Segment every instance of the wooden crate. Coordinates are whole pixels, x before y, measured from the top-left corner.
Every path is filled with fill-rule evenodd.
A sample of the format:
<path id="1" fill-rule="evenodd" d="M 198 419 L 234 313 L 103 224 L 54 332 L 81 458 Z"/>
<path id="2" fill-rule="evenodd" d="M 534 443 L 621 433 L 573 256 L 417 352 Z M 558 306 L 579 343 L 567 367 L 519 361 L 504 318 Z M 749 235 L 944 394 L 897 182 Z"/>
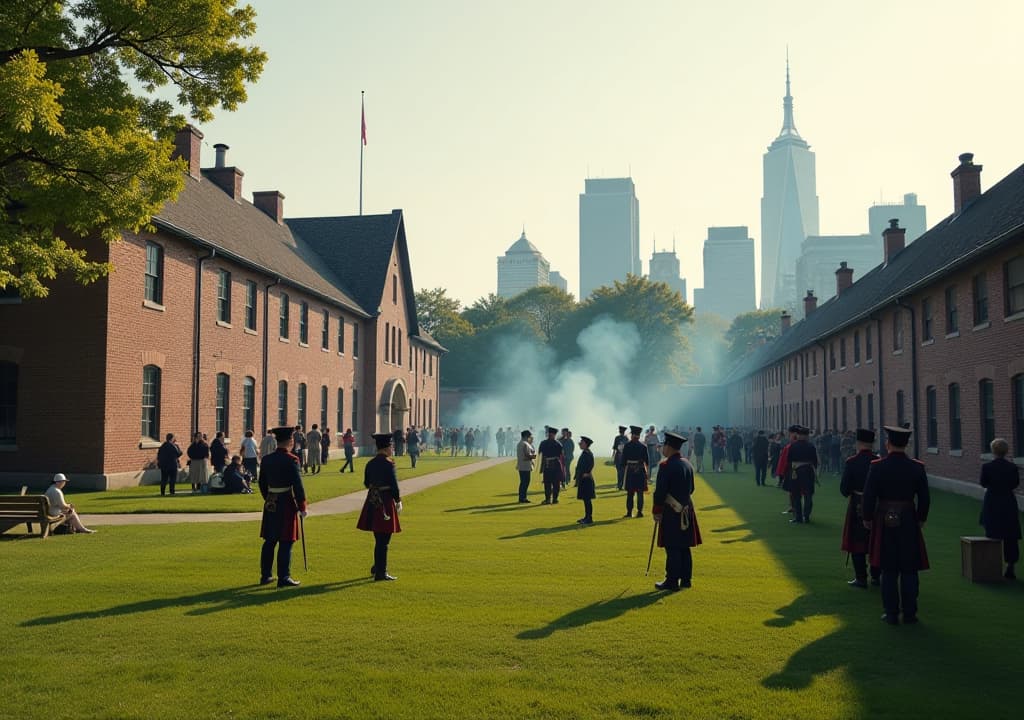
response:
<path id="1" fill-rule="evenodd" d="M 971 536 L 961 536 L 962 575 L 972 582 L 1003 582 L 1002 541 L 985 537 Z"/>

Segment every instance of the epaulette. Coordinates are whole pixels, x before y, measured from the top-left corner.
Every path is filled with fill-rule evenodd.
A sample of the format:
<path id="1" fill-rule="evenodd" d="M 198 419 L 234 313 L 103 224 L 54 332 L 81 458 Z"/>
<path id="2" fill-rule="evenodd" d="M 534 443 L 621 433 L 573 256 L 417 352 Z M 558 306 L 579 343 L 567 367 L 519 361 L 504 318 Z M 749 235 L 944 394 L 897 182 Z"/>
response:
<path id="1" fill-rule="evenodd" d="M 300 458 L 296 455 L 290 452 L 286 452 L 286 454 L 289 458 L 297 463 L 301 463 L 301 462 Z"/>
<path id="2" fill-rule="evenodd" d="M 881 462 L 884 458 L 879 457 L 871 461 L 871 464 L 875 464 Z"/>

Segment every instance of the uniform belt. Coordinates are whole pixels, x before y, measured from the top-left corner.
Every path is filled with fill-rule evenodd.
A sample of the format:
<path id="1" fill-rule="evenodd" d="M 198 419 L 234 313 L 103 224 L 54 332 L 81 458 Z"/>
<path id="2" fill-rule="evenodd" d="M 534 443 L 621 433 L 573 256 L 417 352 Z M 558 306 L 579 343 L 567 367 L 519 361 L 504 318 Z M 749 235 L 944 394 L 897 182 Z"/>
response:
<path id="1" fill-rule="evenodd" d="M 790 463 L 794 470 L 802 467 L 807 466 L 814 465 L 810 462 L 800 461 L 795 461 Z"/>
<path id="2" fill-rule="evenodd" d="M 374 489 L 380 491 L 392 491 L 392 487 L 389 485 L 387 486 L 372 486 L 368 489 Z"/>
<path id="3" fill-rule="evenodd" d="M 641 464 L 642 461 L 636 460 L 629 460 L 631 461 L 626 461 L 626 465 L 637 465 Z"/>
<path id="4" fill-rule="evenodd" d="M 272 493 L 281 494 L 291 492 L 292 489 L 290 485 L 289 487 L 278 488 L 272 487 L 268 488 L 268 492 Z"/>
<path id="5" fill-rule="evenodd" d="M 859 496 L 863 496 L 864 493 L 861 491 L 853 491 L 853 494 Z"/>
<path id="6" fill-rule="evenodd" d="M 904 501 L 884 500 L 879 502 L 879 508 L 885 510 L 909 508 L 914 510 L 914 502 L 905 500 Z"/>

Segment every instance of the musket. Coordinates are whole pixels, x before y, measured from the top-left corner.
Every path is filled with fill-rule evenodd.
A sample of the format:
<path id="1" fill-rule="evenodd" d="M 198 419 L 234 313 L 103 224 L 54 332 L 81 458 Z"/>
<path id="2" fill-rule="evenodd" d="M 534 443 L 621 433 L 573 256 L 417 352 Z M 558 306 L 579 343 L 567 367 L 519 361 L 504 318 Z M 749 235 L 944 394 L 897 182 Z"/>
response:
<path id="1" fill-rule="evenodd" d="M 657 532 L 659 526 L 660 520 L 655 520 L 654 525 L 648 560 L 647 567 L 645 571 L 645 576 L 649 575 L 649 572 L 653 556 L 653 551 L 654 549 Z"/>
<path id="2" fill-rule="evenodd" d="M 304 530 L 304 519 L 300 510 L 299 514 L 300 526 L 300 533 L 303 555 L 304 571 L 308 571 L 308 563 L 306 541 Z"/>

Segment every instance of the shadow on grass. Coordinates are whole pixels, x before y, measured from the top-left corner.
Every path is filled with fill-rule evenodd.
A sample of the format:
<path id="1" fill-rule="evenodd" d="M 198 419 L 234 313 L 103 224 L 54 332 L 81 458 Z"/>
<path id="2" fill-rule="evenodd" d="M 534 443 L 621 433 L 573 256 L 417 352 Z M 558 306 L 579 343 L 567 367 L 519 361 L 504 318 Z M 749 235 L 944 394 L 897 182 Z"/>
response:
<path id="1" fill-rule="evenodd" d="M 596 521 L 588 525 L 584 525 L 577 523 L 551 527 L 533 528 L 516 535 L 499 537 L 498 540 L 507 540 L 548 535 L 578 530 L 582 530 L 588 527 L 592 527 L 611 524 L 621 522 L 621 517 L 616 519 L 602 520 Z"/>
<path id="2" fill-rule="evenodd" d="M 509 509 L 520 506 L 519 505 L 518 501 L 514 501 L 485 505 L 480 505 L 446 509 L 442 512 L 448 513 L 474 511 L 484 511 L 500 509 L 504 508 Z"/>
<path id="3" fill-rule="evenodd" d="M 192 608 L 185 611 L 185 615 L 198 616 L 247 607 L 267 605 L 288 600 L 295 597 L 326 594 L 373 582 L 372 578 L 363 577 L 339 582 L 320 584 L 305 584 L 296 588 L 278 588 L 273 584 L 267 586 L 249 585 L 226 589 L 221 589 L 190 595 L 152 599 L 117 605 L 109 608 L 38 617 L 21 623 L 23 627 L 55 625 L 67 622 L 104 618 L 178 608 Z"/>
<path id="4" fill-rule="evenodd" d="M 625 596 L 625 589 L 619 595 L 607 600 L 598 601 L 589 605 L 573 610 L 553 620 L 544 627 L 520 632 L 516 637 L 522 640 L 534 640 L 549 637 L 556 631 L 577 628 L 597 622 L 603 622 L 615 619 L 630 610 L 646 607 L 666 597 L 666 593 L 652 592 L 640 595 Z"/>
<path id="5" fill-rule="evenodd" d="M 819 636 L 793 651 L 781 668 L 761 679 L 762 686 L 772 690 L 813 692 L 815 680 L 839 672 L 854 691 L 858 706 L 853 711 L 857 717 L 1002 717 L 1017 701 L 1017 678 L 1024 667 L 1015 643 L 1006 643 L 1008 623 L 1019 613 L 1020 587 L 972 585 L 960 576 L 959 535 L 971 534 L 977 515 L 977 501 L 935 492 L 926 532 L 933 569 L 921 574 L 921 624 L 892 627 L 881 622 L 882 607 L 879 588 L 863 590 L 846 586 L 852 570 L 843 567 L 838 550 L 846 503 L 832 482 L 815 492 L 815 523 L 791 526 L 759 489 L 735 483 L 731 477 L 711 478 L 709 483 L 724 503 L 735 510 L 743 522 L 711 532 L 748 532 L 745 536 L 722 542 L 762 541 L 780 564 L 779 569 L 802 585 L 803 593 L 763 622 L 769 643 L 786 643 L 795 628 L 807 622 L 829 627 Z M 835 565 L 824 559 L 827 550 L 837 553 Z"/>
<path id="6" fill-rule="evenodd" d="M 712 505 L 704 507 L 699 509 L 699 512 L 708 512 L 727 508 L 730 506 L 723 504 L 718 504 L 716 505 Z"/>

